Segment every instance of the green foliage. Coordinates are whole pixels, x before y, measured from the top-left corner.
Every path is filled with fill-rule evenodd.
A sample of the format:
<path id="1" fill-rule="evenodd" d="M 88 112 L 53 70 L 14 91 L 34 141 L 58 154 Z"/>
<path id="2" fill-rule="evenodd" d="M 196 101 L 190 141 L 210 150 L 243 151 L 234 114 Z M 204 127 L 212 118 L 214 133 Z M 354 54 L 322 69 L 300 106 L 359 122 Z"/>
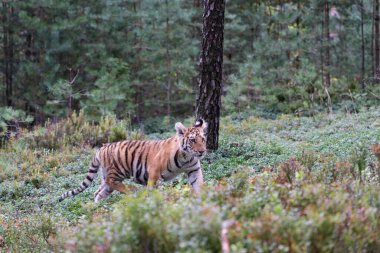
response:
<path id="1" fill-rule="evenodd" d="M 5 133 L 4 133 L 8 128 L 9 127 L 12 129 L 16 130 L 17 127 L 20 127 L 20 123 L 23 124 L 27 124 L 32 122 L 34 118 L 29 115 L 25 115 L 27 114 L 23 111 L 21 110 L 16 110 L 10 107 L 0 107 L 0 137 L 4 137 Z M 11 124 L 10 126 L 8 125 Z"/>
<path id="2" fill-rule="evenodd" d="M 12 94 L 10 98 L 2 97 L 0 103 L 7 106 L 7 99 L 12 99 L 12 108 L 33 115 L 37 124 L 41 124 L 48 120 L 70 116 L 71 112 L 83 109 L 92 120 L 99 121 L 102 116 L 114 114 L 135 124 L 144 125 L 149 133 L 165 114 L 171 122 L 174 118 L 192 115 L 196 88 L 197 67 L 201 39 L 202 13 L 199 0 L 191 2 L 180 0 L 163 1 L 101 0 L 81 1 L 74 5 L 67 1 L 49 0 L 10 1 L 4 6 L 3 33 L 9 29 L 12 38 L 2 41 L 4 48 L 7 40 L 13 47 L 8 50 L 12 56 L 3 54 L 4 63 L 13 68 L 4 68 L 4 79 L 8 70 L 12 79 Z M 363 38 L 371 37 L 373 22 L 373 3 L 368 0 L 363 0 L 363 8 L 359 2 L 330 2 L 340 17 L 330 16 L 331 40 L 327 41 L 322 36 L 323 19 L 322 4 L 320 0 L 300 1 L 248 1 L 236 0 L 228 3 L 225 13 L 224 58 L 224 74 L 223 110 L 227 113 L 248 112 L 253 108 L 271 116 L 283 113 L 296 113 L 300 115 L 313 115 L 325 109 L 327 104 L 322 75 L 328 70 L 331 76 L 330 96 L 334 104 L 333 110 L 356 112 L 365 107 L 378 105 L 380 89 L 373 72 L 373 48 L 369 40 L 364 40 L 364 61 L 365 73 L 361 73 L 362 46 L 361 25 L 363 21 Z M 322 54 L 327 45 L 331 48 L 331 63 L 327 67 Z M 161 123 L 157 132 L 165 131 L 169 126 Z M 3 94 L 8 87 L 3 85 L 0 89 Z M 4 128 L 4 120 L 0 118 L 0 128 Z M 365 90 L 360 89 L 363 82 Z"/>
<path id="3" fill-rule="evenodd" d="M 60 142 L 56 150 L 27 145 L 29 135 L 41 136 L 46 128 L 37 128 L 30 133 L 21 129 L 19 137 L 0 150 L 0 241 L 0 251 L 35 252 L 60 252 L 66 251 L 89 252 L 145 252 L 152 249 L 158 252 L 221 252 L 221 228 L 227 226 L 227 237 L 232 252 L 323 252 L 333 250 L 337 252 L 375 252 L 379 248 L 380 218 L 380 190 L 375 169 L 379 171 L 378 151 L 379 135 L 377 127 L 378 108 L 371 109 L 353 114 L 337 114 L 333 117 L 321 114 L 316 115 L 312 118 L 285 115 L 276 119 L 266 119 L 241 113 L 221 119 L 220 149 L 208 155 L 202 162 L 206 186 L 199 196 L 191 193 L 185 179 L 180 179 L 176 182 L 164 184 L 154 191 L 148 192 L 141 186 L 125 195 L 113 193 L 110 198 L 98 204 L 93 204 L 93 194 L 99 185 L 98 179 L 85 191 L 74 198 L 58 203 L 57 199 L 64 191 L 77 187 L 86 175 L 94 150 L 83 137 L 77 146 L 69 142 Z M 73 115 L 59 126 L 74 135 L 78 132 L 85 136 L 87 130 L 81 129 L 88 124 L 93 130 L 102 125 L 109 131 L 108 136 L 126 133 L 128 138 L 135 137 L 141 138 L 139 132 L 132 133 L 125 130 L 125 124 L 110 116 L 108 123 L 91 124 L 82 113 Z M 151 135 L 146 138 L 163 138 L 175 133 L 172 129 L 169 133 Z M 359 178 L 359 164 L 364 167 Z M 370 143 L 374 145 L 361 145 L 357 143 Z M 375 155 L 367 152 L 370 147 Z M 125 184 L 134 184 L 126 179 Z M 113 132 L 109 130 L 118 125 Z"/>
<path id="4" fill-rule="evenodd" d="M 152 248 L 159 252 L 188 252 L 194 249 L 203 252 L 219 252 L 221 246 L 219 237 L 223 221 L 229 218 L 237 219 L 235 225 L 228 229 L 228 237 L 231 248 L 237 251 L 285 252 L 291 249 L 296 252 L 315 251 L 327 251 L 335 249 L 339 252 L 371 251 L 380 246 L 380 241 L 376 235 L 379 231 L 377 210 L 378 206 L 371 201 L 378 194 L 379 186 L 362 189 L 356 180 L 349 189 L 344 184 L 332 187 L 314 182 L 302 181 L 291 189 L 287 185 L 278 184 L 270 177 L 259 175 L 250 178 L 246 173 L 238 173 L 230 177 L 229 181 L 207 189 L 201 197 L 189 196 L 172 189 L 166 189 L 162 192 L 151 192 L 147 195 L 144 191 L 139 195 L 125 198 L 118 204 L 108 220 L 100 221 L 91 221 L 82 225 L 76 235 L 77 251 L 84 251 L 100 247 L 106 250 L 121 250 L 125 252 L 143 252 Z M 365 195 L 359 196 L 354 192 L 365 190 Z M 348 210 L 349 216 L 343 211 Z M 244 186 L 240 190 L 237 186 Z"/>
<path id="5" fill-rule="evenodd" d="M 53 251 L 57 248 L 53 246 L 54 240 L 53 238 L 57 235 L 57 226 L 55 221 L 47 214 L 40 215 L 34 215 L 22 220 L 11 220 L 7 223 L 5 228 L 4 239 L 7 243 L 6 245 L 8 250 L 12 252 L 30 252 L 31 249 L 36 252 Z"/>
<path id="6" fill-rule="evenodd" d="M 115 116 L 108 116 L 110 115 L 103 116 L 98 124 L 96 124 L 87 119 L 83 111 L 77 113 L 79 114 L 74 113 L 67 119 L 55 123 L 47 122 L 43 128 L 38 128 L 21 139 L 31 148 L 63 149 L 68 146 L 74 146 L 81 147 L 85 145 L 89 145 L 93 147 L 101 145 L 103 143 L 113 142 L 127 139 L 128 138 L 135 138 L 139 139 L 143 137 L 138 132 L 128 131 L 126 121 L 117 121 Z"/>
<path id="7" fill-rule="evenodd" d="M 105 116 L 117 112 L 118 115 L 127 115 L 133 113 L 134 107 L 132 99 L 135 92 L 129 82 L 129 69 L 127 64 L 120 59 L 114 58 L 110 58 L 105 62 L 100 71 L 100 77 L 96 80 L 94 89 L 88 95 L 88 99 L 84 101 L 82 107 L 86 113 L 86 115 L 90 115 L 96 119 L 100 116 Z"/>
<path id="8" fill-rule="evenodd" d="M 351 157 L 351 162 L 353 165 L 353 169 L 354 169 L 358 170 L 357 171 L 353 173 L 360 179 L 361 182 L 363 180 L 362 175 L 367 165 L 368 151 L 368 144 L 365 144 L 361 143 L 354 149 L 352 154 Z"/>

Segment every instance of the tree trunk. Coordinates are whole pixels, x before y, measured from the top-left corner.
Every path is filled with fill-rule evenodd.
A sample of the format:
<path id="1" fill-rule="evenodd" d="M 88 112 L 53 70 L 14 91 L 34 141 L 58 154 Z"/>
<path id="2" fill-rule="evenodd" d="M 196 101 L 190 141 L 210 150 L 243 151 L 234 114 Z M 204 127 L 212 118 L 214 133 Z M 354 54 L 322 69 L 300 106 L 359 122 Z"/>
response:
<path id="1" fill-rule="evenodd" d="M 216 150 L 218 147 L 219 121 L 221 102 L 222 80 L 223 50 L 224 9 L 225 7 L 225 0 L 205 0 L 204 5 L 202 39 L 202 50 L 200 62 L 200 69 L 201 71 L 196 109 L 196 117 L 204 119 L 208 123 L 207 148 L 211 150 Z"/>
<path id="2" fill-rule="evenodd" d="M 166 100 L 167 105 L 166 112 L 169 122 L 170 122 L 171 116 L 171 94 L 172 90 L 171 85 L 172 82 L 171 77 L 171 73 L 172 69 L 171 65 L 170 44 L 170 35 L 169 14 L 169 5 L 168 0 L 165 0 L 166 12 L 166 25 L 165 29 L 166 37 L 166 66 L 167 70 L 166 87 Z"/>
<path id="3" fill-rule="evenodd" d="M 374 48 L 374 36 L 375 18 L 374 12 L 375 6 L 375 1 L 377 0 L 374 0 L 372 4 L 372 8 L 373 12 L 372 19 L 371 36 L 371 61 L 372 75 L 374 78 L 375 74 L 375 65 Z"/>
<path id="4" fill-rule="evenodd" d="M 379 25 L 380 21 L 379 12 L 379 0 L 374 0 L 374 14 L 373 12 L 374 18 L 374 65 L 374 76 L 376 76 L 376 72 L 378 71 L 380 61 L 379 56 L 380 51 L 379 38 Z"/>
<path id="5" fill-rule="evenodd" d="M 329 17 L 329 4 L 327 0 L 325 3 L 325 30 L 324 28 L 325 36 L 325 43 L 326 41 L 325 48 L 325 85 L 327 88 L 330 87 L 330 44 L 329 46 L 330 35 L 329 22 L 330 24 Z"/>
<path id="6" fill-rule="evenodd" d="M 5 97 L 4 101 L 6 106 L 12 106 L 12 102 L 13 76 L 13 71 L 14 73 L 13 67 L 14 49 L 13 32 L 11 28 L 11 17 L 13 13 L 13 7 L 10 7 L 7 1 L 2 2 L 3 11 L 2 15 L 4 16 L 2 20 L 3 24 L 3 43 L 4 65 L 4 77 Z"/>
<path id="7" fill-rule="evenodd" d="M 365 48 L 364 29 L 364 5 L 363 0 L 361 0 L 360 4 L 361 12 L 361 87 L 364 92 L 365 88 L 365 84 L 364 80 L 365 76 Z"/>
<path id="8" fill-rule="evenodd" d="M 329 113 L 332 113 L 332 105 L 330 96 L 328 90 L 331 84 L 330 77 L 330 42 L 329 44 L 330 38 L 330 34 L 329 23 L 330 25 L 329 14 L 330 10 L 329 3 L 328 1 L 325 1 L 324 8 L 324 18 L 325 16 L 324 22 L 325 42 L 325 55 L 324 60 L 325 64 L 324 77 L 324 86 L 325 92 L 327 96 L 328 101 Z"/>
<path id="9" fill-rule="evenodd" d="M 300 67 L 301 66 L 300 61 L 300 52 L 301 54 L 300 45 L 300 26 L 301 14 L 298 13 L 301 13 L 300 3 L 298 0 L 297 4 L 297 8 L 298 16 L 296 20 L 296 28 L 297 46 L 297 50 L 296 48 L 297 54 L 295 60 L 295 67 L 297 71 Z"/>

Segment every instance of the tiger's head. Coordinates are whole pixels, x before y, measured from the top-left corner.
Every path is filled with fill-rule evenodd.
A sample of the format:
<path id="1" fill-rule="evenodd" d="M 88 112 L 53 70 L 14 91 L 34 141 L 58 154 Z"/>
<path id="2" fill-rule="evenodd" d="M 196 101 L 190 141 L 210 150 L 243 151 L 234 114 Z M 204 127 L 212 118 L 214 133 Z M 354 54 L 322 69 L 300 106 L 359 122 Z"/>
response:
<path id="1" fill-rule="evenodd" d="M 196 121 L 193 127 L 186 128 L 182 123 L 178 122 L 175 125 L 176 132 L 178 137 L 181 151 L 186 153 L 192 156 L 200 159 L 203 158 L 206 152 L 206 136 L 205 132 L 207 128 L 207 123 L 200 119 Z"/>

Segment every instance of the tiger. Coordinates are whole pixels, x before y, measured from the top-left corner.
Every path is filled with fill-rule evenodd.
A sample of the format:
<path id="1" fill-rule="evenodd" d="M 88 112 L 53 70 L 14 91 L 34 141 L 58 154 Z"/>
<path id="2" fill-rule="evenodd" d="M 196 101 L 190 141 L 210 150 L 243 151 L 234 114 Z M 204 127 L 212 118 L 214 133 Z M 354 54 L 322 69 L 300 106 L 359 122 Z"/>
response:
<path id="1" fill-rule="evenodd" d="M 154 188 L 159 182 L 172 180 L 180 174 L 186 173 L 188 182 L 194 192 L 199 193 L 204 181 L 200 162 L 204 157 L 207 151 L 206 144 L 206 138 L 207 124 L 203 119 L 198 119 L 192 127 L 186 128 L 180 121 L 175 124 L 176 135 L 164 140 L 127 140 L 106 144 L 99 148 L 92 160 L 86 177 L 77 188 L 64 193 L 59 197 L 59 202 L 63 201 L 65 198 L 77 195 L 90 186 L 100 169 L 102 174 L 100 186 L 94 195 L 94 199 L 95 203 L 110 196 L 111 193 L 116 190 L 125 195 L 128 191 L 126 185 L 122 183 L 123 180 L 132 178 L 134 182 L 144 185 L 150 190 Z"/>

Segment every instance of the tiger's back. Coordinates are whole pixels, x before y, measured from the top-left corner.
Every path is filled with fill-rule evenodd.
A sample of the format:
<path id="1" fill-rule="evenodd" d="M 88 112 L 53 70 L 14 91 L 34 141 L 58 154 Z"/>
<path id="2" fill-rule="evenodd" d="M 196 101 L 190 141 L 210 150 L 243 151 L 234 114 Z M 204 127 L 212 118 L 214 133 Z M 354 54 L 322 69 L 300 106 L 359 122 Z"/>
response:
<path id="1" fill-rule="evenodd" d="M 100 163 L 103 170 L 103 175 L 113 180 L 123 180 L 126 178 L 132 178 L 135 182 L 146 185 L 148 181 L 149 173 L 148 168 L 149 164 L 156 162 L 168 162 L 166 158 L 170 157 L 170 151 L 173 146 L 171 142 L 176 141 L 173 137 L 166 140 L 161 140 L 155 141 L 151 140 L 145 141 L 129 140 L 107 144 L 100 148 L 97 153 L 100 159 Z M 159 154 L 165 152 L 169 154 Z"/>

